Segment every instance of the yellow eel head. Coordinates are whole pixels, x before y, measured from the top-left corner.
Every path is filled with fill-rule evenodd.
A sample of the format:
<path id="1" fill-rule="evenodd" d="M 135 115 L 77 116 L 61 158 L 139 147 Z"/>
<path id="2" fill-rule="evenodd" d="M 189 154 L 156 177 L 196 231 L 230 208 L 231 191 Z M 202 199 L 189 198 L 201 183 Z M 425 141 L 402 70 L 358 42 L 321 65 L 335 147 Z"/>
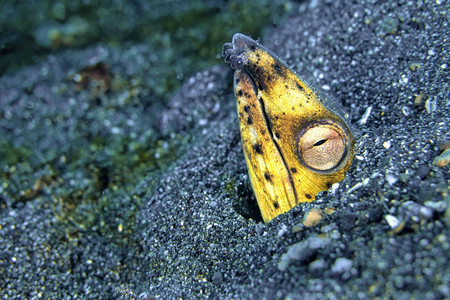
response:
<path id="1" fill-rule="evenodd" d="M 353 154 L 353 138 L 349 127 L 328 99 L 318 91 L 301 79 L 283 62 L 274 54 L 259 43 L 243 34 L 236 33 L 231 43 L 226 43 L 223 48 L 223 56 L 235 71 L 234 83 L 243 149 L 253 190 L 264 221 L 268 222 L 278 215 L 286 212 L 301 202 L 314 201 L 316 193 L 329 189 L 333 184 L 342 180 L 350 166 Z"/>

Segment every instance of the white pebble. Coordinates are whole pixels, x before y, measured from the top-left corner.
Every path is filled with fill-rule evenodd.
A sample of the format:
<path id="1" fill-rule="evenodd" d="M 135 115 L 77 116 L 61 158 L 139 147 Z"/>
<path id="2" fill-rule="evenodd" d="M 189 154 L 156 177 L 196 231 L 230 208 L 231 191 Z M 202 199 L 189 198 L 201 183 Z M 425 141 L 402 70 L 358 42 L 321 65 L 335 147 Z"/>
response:
<path id="1" fill-rule="evenodd" d="M 348 193 L 350 193 L 362 187 L 364 185 L 361 183 L 362 182 L 358 183 L 348 190 Z"/>
<path id="2" fill-rule="evenodd" d="M 400 224 L 401 223 L 399 219 L 392 215 L 389 215 L 389 214 L 385 216 L 385 219 L 389 226 L 393 229 L 397 228 Z"/>
<path id="3" fill-rule="evenodd" d="M 339 187 L 339 183 L 334 183 L 331 188 L 332 193 L 335 194 L 337 191 Z"/>
<path id="4" fill-rule="evenodd" d="M 444 212 L 447 208 L 448 206 L 446 202 L 444 201 L 440 201 L 436 202 L 432 201 L 427 201 L 423 204 L 426 206 L 430 208 L 439 213 L 440 213 Z"/>
<path id="5" fill-rule="evenodd" d="M 280 237 L 285 234 L 288 230 L 288 229 L 286 225 L 283 225 L 281 229 L 280 229 L 278 233 L 278 237 Z"/>
<path id="6" fill-rule="evenodd" d="M 436 111 L 437 107 L 437 100 L 435 99 L 433 100 L 427 99 L 425 103 L 425 107 L 428 113 L 432 113 L 432 112 Z"/>
<path id="7" fill-rule="evenodd" d="M 324 269 L 328 266 L 327 265 L 324 259 L 319 259 L 317 260 L 316 260 L 311 263 L 310 262 L 309 269 L 311 271 L 315 271 Z"/>
<path id="8" fill-rule="evenodd" d="M 393 185 L 397 182 L 397 178 L 393 175 L 389 174 L 386 174 L 386 179 L 390 185 Z"/>
<path id="9" fill-rule="evenodd" d="M 350 260 L 346 258 L 342 257 L 338 258 L 337 258 L 333 266 L 331 271 L 334 273 L 339 273 L 339 274 L 350 271 L 350 270 L 353 266 L 353 262 Z"/>
<path id="10" fill-rule="evenodd" d="M 370 115 L 372 110 L 372 106 L 369 106 L 366 110 L 366 111 L 360 120 L 359 123 L 362 125 L 366 124 L 368 119 Z"/>

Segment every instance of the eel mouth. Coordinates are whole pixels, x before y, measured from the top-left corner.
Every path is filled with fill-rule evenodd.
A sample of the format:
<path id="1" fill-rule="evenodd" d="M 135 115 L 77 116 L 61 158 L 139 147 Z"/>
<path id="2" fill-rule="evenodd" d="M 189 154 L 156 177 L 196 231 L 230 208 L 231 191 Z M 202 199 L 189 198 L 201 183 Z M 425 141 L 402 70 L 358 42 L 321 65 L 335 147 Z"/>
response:
<path id="1" fill-rule="evenodd" d="M 247 56 L 247 51 L 251 51 L 257 49 L 257 42 L 246 36 L 237 32 L 233 37 L 233 38 L 231 43 L 226 43 L 223 45 L 222 54 L 225 58 L 225 62 L 230 64 L 232 69 L 242 69 L 246 67 L 249 62 Z"/>
<path id="2" fill-rule="evenodd" d="M 249 52 L 254 51 L 258 46 L 257 42 L 250 38 L 240 33 L 236 33 L 233 37 L 231 43 L 224 43 L 222 51 L 222 56 L 225 57 L 225 62 L 230 64 L 232 69 L 237 70 L 242 70 L 243 72 L 242 76 L 247 76 L 253 88 L 253 91 L 256 97 L 258 93 L 256 82 L 248 68 L 251 63 L 248 58 Z"/>

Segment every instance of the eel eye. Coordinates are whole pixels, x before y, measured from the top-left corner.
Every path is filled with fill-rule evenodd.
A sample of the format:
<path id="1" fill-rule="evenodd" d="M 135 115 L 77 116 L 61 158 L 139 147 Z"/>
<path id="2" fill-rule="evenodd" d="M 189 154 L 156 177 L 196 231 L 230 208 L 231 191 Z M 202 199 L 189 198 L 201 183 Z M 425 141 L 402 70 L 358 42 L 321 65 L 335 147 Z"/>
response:
<path id="1" fill-rule="evenodd" d="M 347 135 L 344 129 L 337 123 L 329 121 L 319 121 L 311 124 L 302 130 L 300 133 L 297 146 L 298 156 L 305 166 L 314 171 L 323 172 L 327 172 L 334 171 L 345 164 L 342 163 L 348 159 L 348 150 L 349 148 Z"/>

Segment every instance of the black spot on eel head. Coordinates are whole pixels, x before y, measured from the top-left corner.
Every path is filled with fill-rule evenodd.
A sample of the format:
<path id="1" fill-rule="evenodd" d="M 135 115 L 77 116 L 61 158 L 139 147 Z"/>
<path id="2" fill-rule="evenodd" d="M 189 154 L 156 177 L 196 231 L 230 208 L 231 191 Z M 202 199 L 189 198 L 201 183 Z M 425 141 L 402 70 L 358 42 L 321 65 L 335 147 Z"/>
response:
<path id="1" fill-rule="evenodd" d="M 260 144 L 255 144 L 257 145 L 253 145 L 253 147 L 254 151 L 258 154 L 263 154 L 262 148 Z"/>

